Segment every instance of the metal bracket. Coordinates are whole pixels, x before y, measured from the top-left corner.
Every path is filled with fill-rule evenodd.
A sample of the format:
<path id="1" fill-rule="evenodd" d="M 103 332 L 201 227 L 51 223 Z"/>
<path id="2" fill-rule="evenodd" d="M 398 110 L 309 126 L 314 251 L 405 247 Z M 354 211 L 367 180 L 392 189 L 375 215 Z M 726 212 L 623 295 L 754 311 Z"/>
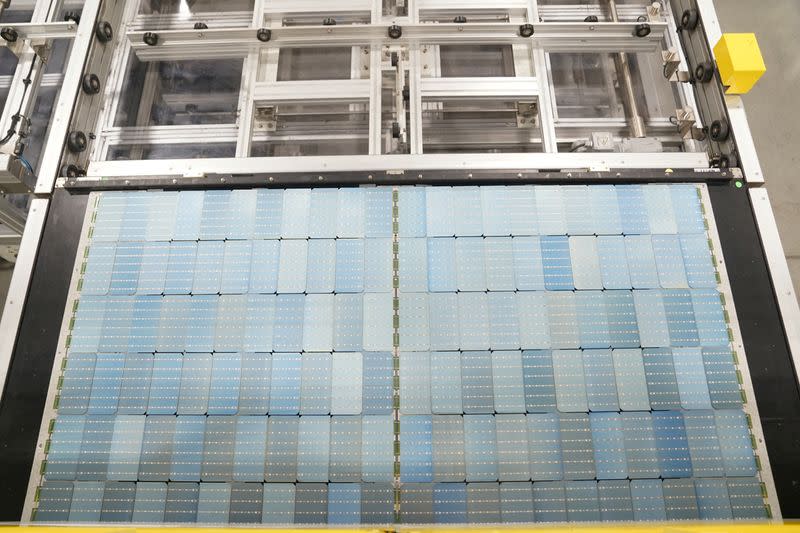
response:
<path id="1" fill-rule="evenodd" d="M 533 129 L 538 128 L 539 122 L 539 115 L 538 102 L 534 101 L 528 102 L 517 102 L 517 111 L 516 115 L 517 119 L 517 127 L 521 129 Z"/>
<path id="2" fill-rule="evenodd" d="M 277 131 L 277 123 L 276 106 L 267 106 L 265 107 L 259 107 L 256 111 L 256 120 L 258 129 L 269 132 L 273 132 Z"/>

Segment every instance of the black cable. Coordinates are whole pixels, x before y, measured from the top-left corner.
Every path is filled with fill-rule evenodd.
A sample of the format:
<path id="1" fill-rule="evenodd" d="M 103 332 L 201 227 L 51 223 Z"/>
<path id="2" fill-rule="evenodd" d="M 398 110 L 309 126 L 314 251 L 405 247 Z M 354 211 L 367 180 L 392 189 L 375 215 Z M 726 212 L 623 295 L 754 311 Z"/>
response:
<path id="1" fill-rule="evenodd" d="M 25 79 L 23 79 L 24 89 L 17 112 L 12 118 L 11 126 L 4 137 L 0 141 L 0 146 L 7 144 L 14 136 L 17 132 L 17 126 L 22 118 L 21 112 L 32 81 L 32 76 L 38 56 L 34 55 L 27 75 Z"/>

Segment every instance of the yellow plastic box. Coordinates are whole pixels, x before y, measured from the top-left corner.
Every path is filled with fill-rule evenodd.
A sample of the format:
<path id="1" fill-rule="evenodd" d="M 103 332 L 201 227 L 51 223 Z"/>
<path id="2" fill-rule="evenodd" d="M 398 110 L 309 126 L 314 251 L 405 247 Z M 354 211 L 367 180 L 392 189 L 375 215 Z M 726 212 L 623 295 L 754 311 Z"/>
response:
<path id="1" fill-rule="evenodd" d="M 725 33 L 714 48 L 714 52 L 723 85 L 728 87 L 726 93 L 731 94 L 747 94 L 767 70 L 755 34 L 751 33 Z"/>

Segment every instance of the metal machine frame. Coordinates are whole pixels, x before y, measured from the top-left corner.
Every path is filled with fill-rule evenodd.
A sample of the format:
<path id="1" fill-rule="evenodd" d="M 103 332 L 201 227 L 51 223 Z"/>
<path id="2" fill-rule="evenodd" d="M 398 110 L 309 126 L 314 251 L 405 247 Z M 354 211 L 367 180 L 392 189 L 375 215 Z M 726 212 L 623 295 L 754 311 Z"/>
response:
<path id="1" fill-rule="evenodd" d="M 800 309 L 795 295 L 741 97 L 724 95 L 717 77 L 711 83 L 672 83 L 678 107 L 674 122 L 667 116 L 643 120 L 637 108 L 627 57 L 636 52 L 663 52 L 665 75 L 671 62 L 676 80 L 701 61 L 707 61 L 721 32 L 711 0 L 672 0 L 662 3 L 583 5 L 536 0 L 503 0 L 489 7 L 475 0 L 347 0 L 332 8 L 319 0 L 254 0 L 254 11 L 217 13 L 212 21 L 193 13 L 185 16 L 139 14 L 139 1 L 86 0 L 79 23 L 54 20 L 65 1 L 36 0 L 31 24 L 14 24 L 21 38 L 12 47 L 21 60 L 9 84 L 9 95 L 0 123 L 0 132 L 8 129 L 18 105 L 28 114 L 36 102 L 36 89 L 53 83 L 61 86 L 37 174 L 20 169 L 12 154 L 0 155 L 0 185 L 4 191 L 29 190 L 34 194 L 26 219 L 0 204 L 0 222 L 22 236 L 0 233 L 0 244 L 19 240 L 17 263 L 0 324 L 0 397 L 12 387 L 13 366 L 30 351 L 30 324 L 42 308 L 44 282 L 58 283 L 50 329 L 48 339 L 57 336 L 73 258 L 48 255 L 64 216 L 79 228 L 87 191 L 110 189 L 311 186 L 341 184 L 414 183 L 702 181 L 709 184 L 709 200 L 720 220 L 718 247 L 733 266 L 751 254 L 764 269 L 754 288 L 760 288 L 763 312 L 746 300 L 748 278 L 728 269 L 742 327 L 741 350 L 757 335 L 753 326 L 771 312 L 781 319 L 761 333 L 785 339 L 785 350 L 776 350 L 774 372 L 789 369 L 796 396 L 800 366 Z M 131 56 L 144 61 L 240 59 L 243 65 L 235 124 L 146 125 L 123 127 L 114 125 Z M 535 116 L 519 115 L 535 153 L 426 153 L 422 126 L 426 104 L 443 100 L 508 100 L 532 106 Z M 309 102 L 344 105 L 368 117 L 365 131 L 357 134 L 368 146 L 364 154 L 292 157 L 251 157 L 253 144 L 276 137 L 257 110 L 269 104 L 301 104 Z M 613 53 L 626 118 L 568 119 L 559 117 L 550 53 L 589 52 Z M 449 78 L 423 75 L 423 71 L 437 72 L 437 46 L 466 44 L 511 45 L 517 77 Z M 280 49 L 333 45 L 353 49 L 350 79 L 331 81 L 277 81 Z M 209 145 L 223 142 L 234 147 L 230 158 L 106 160 L 112 146 L 173 143 Z M 565 151 L 565 147 L 596 131 L 614 131 L 612 142 L 643 136 L 644 128 L 673 151 Z M 53 38 L 70 38 L 73 44 L 62 76 L 44 75 L 37 54 Z M 703 126 L 724 117 L 730 123 L 731 141 L 704 144 Z M 86 150 L 75 152 L 66 147 L 69 132 L 91 132 Z M 692 33 L 679 26 L 684 9 L 698 9 L 701 23 Z M 108 21 L 115 33 L 111 42 L 99 43 L 95 31 L 99 21 Z M 81 91 L 83 78 L 95 72 L 103 89 L 96 95 Z M 767 444 L 781 451 L 792 447 L 777 442 L 776 428 L 765 429 Z M 800 516 L 800 510 L 786 506 L 793 494 L 779 494 L 785 516 Z M 384 102 L 384 74 L 393 75 L 392 102 Z M 737 230 L 753 236 L 746 249 L 736 249 Z M 320 24 L 322 15 L 356 24 Z M 23 91 L 29 69 L 33 91 Z M 762 420 L 772 418 L 772 408 L 761 411 Z M 4 400 L 0 415 L 10 416 Z M 767 393 L 755 389 L 758 401 Z"/>

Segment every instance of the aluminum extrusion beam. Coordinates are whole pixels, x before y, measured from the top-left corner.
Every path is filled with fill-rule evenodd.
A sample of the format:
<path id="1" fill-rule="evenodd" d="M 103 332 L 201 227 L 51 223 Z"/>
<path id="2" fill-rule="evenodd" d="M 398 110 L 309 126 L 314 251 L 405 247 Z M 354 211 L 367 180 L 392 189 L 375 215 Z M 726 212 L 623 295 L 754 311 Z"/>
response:
<path id="1" fill-rule="evenodd" d="M 539 96 L 539 86 L 536 78 L 528 77 L 488 77 L 484 78 L 421 78 L 421 91 L 423 100 L 442 99 L 448 100 L 465 99 L 473 100 L 478 99 L 508 99 L 513 100 L 527 98 L 534 98 Z"/>
<path id="2" fill-rule="evenodd" d="M 78 25 L 71 20 L 66 22 L 26 23 L 14 23 L 3 25 L 3 28 L 11 28 L 18 32 L 18 39 L 37 40 L 43 40 L 73 38 L 76 34 Z M 2 38 L 0 41 L 0 46 L 14 46 Z"/>

